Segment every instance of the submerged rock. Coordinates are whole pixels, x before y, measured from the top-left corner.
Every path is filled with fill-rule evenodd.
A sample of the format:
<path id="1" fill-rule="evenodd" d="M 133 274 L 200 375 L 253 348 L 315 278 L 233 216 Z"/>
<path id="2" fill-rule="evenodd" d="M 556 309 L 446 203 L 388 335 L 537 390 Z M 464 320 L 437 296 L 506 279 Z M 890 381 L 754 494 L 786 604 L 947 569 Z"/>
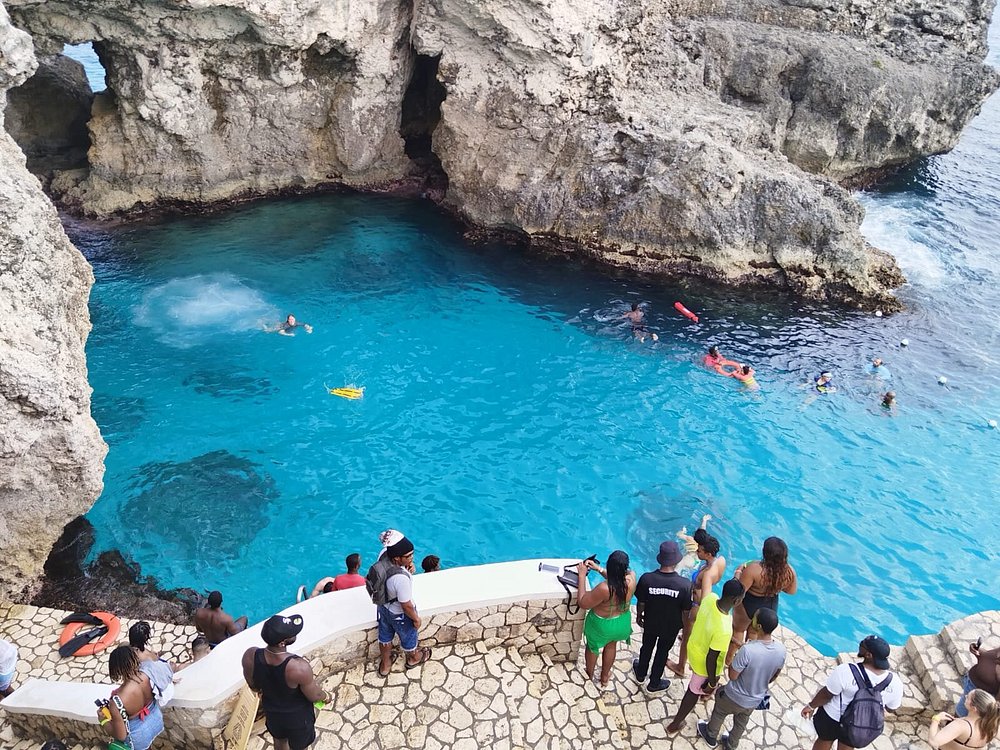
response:
<path id="1" fill-rule="evenodd" d="M 54 208 L 25 166 L 25 157 L 0 126 L 0 546 L 0 599 L 12 599 L 35 586 L 52 545 L 68 522 L 88 509 L 101 491 L 105 445 L 90 414 L 90 393 L 83 347 L 90 328 L 86 299 L 93 281 L 90 267 L 65 235 Z M 6 11 L 0 5 L 0 123 L 1 127 L 6 89 L 22 84 L 36 68 L 30 37 L 11 26 Z"/>
<path id="2" fill-rule="evenodd" d="M 201 203 L 330 184 L 382 189 L 423 173 L 423 194 L 439 199 L 477 227 L 518 233 L 534 243 L 588 254 L 619 266 L 656 273 L 691 273 L 731 283 L 777 286 L 806 296 L 886 309 L 899 307 L 890 290 L 904 281 L 893 258 L 867 245 L 859 232 L 863 210 L 836 182 L 861 182 L 921 156 L 948 150 L 998 80 L 982 63 L 992 0 L 950 4 L 919 0 L 754 0 L 730 4 L 712 0 L 391 0 L 349 5 L 300 0 L 277 7 L 259 0 L 186 4 L 9 0 L 13 15 L 49 53 L 66 43 L 93 41 L 106 69 L 109 89 L 96 97 L 91 122 L 90 170 L 53 182 L 62 200 L 98 217 L 155 206 Z"/>

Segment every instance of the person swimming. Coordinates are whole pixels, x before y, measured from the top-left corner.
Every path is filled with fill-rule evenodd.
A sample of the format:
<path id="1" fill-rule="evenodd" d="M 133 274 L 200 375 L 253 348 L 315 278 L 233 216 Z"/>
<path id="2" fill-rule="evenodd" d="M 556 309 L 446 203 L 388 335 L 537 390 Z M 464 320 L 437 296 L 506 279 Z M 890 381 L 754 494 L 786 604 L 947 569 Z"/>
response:
<path id="1" fill-rule="evenodd" d="M 894 391 L 887 391 L 882 398 L 881 406 L 886 410 L 891 412 L 896 408 L 896 399 Z"/>
<path id="2" fill-rule="evenodd" d="M 308 335 L 314 331 L 310 324 L 298 321 L 293 314 L 288 314 L 285 320 L 280 322 L 274 328 L 264 328 L 269 332 L 275 332 L 285 336 L 295 336 L 294 329 L 302 327 Z"/>
<path id="3" fill-rule="evenodd" d="M 623 314 L 622 317 L 630 321 L 631 325 L 631 329 L 634 337 L 639 338 L 642 343 L 648 333 L 654 342 L 658 340 L 657 333 L 649 332 L 644 322 L 644 312 L 640 308 L 639 303 L 632 303 L 631 310 Z"/>
<path id="4" fill-rule="evenodd" d="M 882 358 L 875 357 L 872 360 L 868 368 L 868 373 L 877 378 L 884 380 L 892 380 L 892 375 L 888 368 L 884 364 Z"/>
<path id="5" fill-rule="evenodd" d="M 832 379 L 832 373 L 829 371 L 822 371 L 819 375 L 814 378 L 814 387 L 817 392 L 822 393 L 836 392 L 836 388 L 833 384 Z"/>
<path id="6" fill-rule="evenodd" d="M 722 368 L 729 367 L 740 368 L 739 363 L 728 359 L 722 356 L 717 346 L 711 346 L 703 359 L 703 364 L 721 374 L 729 374 Z"/>
<path id="7" fill-rule="evenodd" d="M 755 371 L 748 365 L 744 365 L 732 371 L 725 374 L 738 380 L 747 388 L 751 390 L 755 390 L 759 389 L 759 385 L 755 379 Z"/>

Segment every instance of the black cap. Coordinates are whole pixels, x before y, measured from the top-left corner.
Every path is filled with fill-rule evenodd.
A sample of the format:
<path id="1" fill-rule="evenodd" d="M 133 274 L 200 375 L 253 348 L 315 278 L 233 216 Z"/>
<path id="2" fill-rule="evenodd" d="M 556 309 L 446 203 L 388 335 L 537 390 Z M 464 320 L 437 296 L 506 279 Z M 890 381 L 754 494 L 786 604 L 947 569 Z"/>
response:
<path id="1" fill-rule="evenodd" d="M 296 636 L 300 633 L 303 627 L 303 618 L 299 615 L 286 616 L 276 615 L 268 619 L 262 626 L 261 637 L 268 645 L 273 646 Z"/>
<path id="2" fill-rule="evenodd" d="M 874 668 L 880 669 L 889 669 L 890 665 L 888 659 L 890 652 L 890 647 L 888 643 L 880 637 L 874 635 L 870 635 L 861 641 L 861 649 L 871 655 Z"/>
<path id="3" fill-rule="evenodd" d="M 682 555 L 676 542 L 672 541 L 665 541 L 660 544 L 658 556 L 656 558 L 659 565 L 664 566 L 674 566 L 682 559 Z"/>

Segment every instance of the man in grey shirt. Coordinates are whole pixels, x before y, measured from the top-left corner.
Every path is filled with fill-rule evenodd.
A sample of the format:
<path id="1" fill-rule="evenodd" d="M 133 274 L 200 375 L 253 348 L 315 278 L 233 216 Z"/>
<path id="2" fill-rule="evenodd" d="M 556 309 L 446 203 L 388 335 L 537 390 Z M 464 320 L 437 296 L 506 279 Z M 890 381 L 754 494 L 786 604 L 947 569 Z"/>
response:
<path id="1" fill-rule="evenodd" d="M 776 679 L 784 664 L 787 649 L 771 636 L 778 624 L 776 611 L 766 608 L 757 610 L 749 626 L 755 640 L 749 640 L 737 653 L 728 671 L 729 682 L 717 693 L 712 713 L 708 722 L 698 721 L 698 733 L 712 749 L 718 746 L 720 728 L 727 716 L 733 715 L 733 728 L 729 735 L 721 737 L 725 750 L 736 750 L 744 733 L 751 715 L 760 705 L 767 694 L 769 684 Z"/>

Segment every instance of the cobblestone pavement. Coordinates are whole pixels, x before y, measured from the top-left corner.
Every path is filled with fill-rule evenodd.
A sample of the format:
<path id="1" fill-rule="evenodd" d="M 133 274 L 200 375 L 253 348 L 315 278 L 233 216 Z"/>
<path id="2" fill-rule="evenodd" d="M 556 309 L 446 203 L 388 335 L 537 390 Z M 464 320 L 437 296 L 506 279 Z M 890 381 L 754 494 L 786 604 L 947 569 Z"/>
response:
<path id="1" fill-rule="evenodd" d="M 696 736 L 696 720 L 706 718 L 711 704 L 698 704 L 679 736 L 667 739 L 665 728 L 683 693 L 684 682 L 675 679 L 665 693 L 649 696 L 631 676 L 630 666 L 640 641 L 633 639 L 633 645 L 620 647 L 610 690 L 585 679 L 581 663 L 553 663 L 548 657 L 519 654 L 515 649 L 489 650 L 481 643 L 463 643 L 435 650 L 431 662 L 407 671 L 400 655 L 388 679 L 378 678 L 373 663 L 356 665 L 346 671 L 322 677 L 323 686 L 333 695 L 333 704 L 317 716 L 317 750 L 392 750 L 396 749 L 455 750 L 591 750 L 607 748 L 662 750 L 690 750 L 707 746 Z M 988 643 L 1000 640 L 1000 612 L 978 614 L 948 626 L 937 636 L 921 636 L 893 650 L 894 667 L 909 685 L 902 710 L 888 722 L 886 733 L 871 746 L 876 750 L 928 750 L 925 741 L 929 694 L 937 689 L 941 700 L 952 701 L 958 673 L 968 665 L 967 643 L 982 635 Z M 807 748 L 812 744 L 785 718 L 789 708 L 800 709 L 838 660 L 820 655 L 792 632 L 779 630 L 777 634 L 789 649 L 787 664 L 772 691 L 772 710 L 753 714 L 744 748 Z M 52 679 L 105 679 L 105 658 L 60 660 L 52 648 L 63 613 L 0 606 L 0 635 L 14 640 L 21 650 L 19 680 L 29 673 Z M 194 632 L 191 627 L 153 626 L 160 648 L 179 659 Z M 12 750 L 36 750 L 38 742 L 18 740 L 0 715 L 0 746 Z M 269 750 L 273 747 L 260 722 L 250 743 L 251 750 Z"/>

